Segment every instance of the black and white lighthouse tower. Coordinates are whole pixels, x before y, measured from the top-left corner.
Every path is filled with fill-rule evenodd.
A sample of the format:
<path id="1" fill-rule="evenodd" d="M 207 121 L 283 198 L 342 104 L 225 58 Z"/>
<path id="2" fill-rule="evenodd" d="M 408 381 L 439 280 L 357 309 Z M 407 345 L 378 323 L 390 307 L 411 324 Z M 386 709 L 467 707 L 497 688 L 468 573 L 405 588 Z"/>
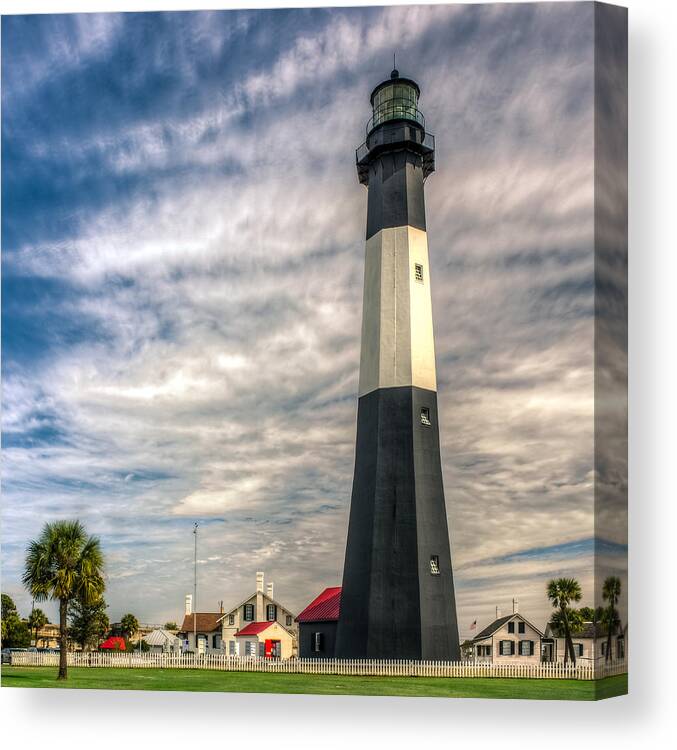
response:
<path id="1" fill-rule="evenodd" d="M 368 187 L 368 202 L 356 454 L 336 651 L 338 658 L 372 658 L 454 660 L 460 658 L 452 567 L 440 457 L 435 358 L 423 182 L 434 170 L 434 137 L 426 132 L 424 118 L 418 107 L 419 85 L 393 71 L 389 79 L 379 84 L 371 94 L 372 116 L 367 126 L 366 141 L 356 152 L 359 181 Z"/>

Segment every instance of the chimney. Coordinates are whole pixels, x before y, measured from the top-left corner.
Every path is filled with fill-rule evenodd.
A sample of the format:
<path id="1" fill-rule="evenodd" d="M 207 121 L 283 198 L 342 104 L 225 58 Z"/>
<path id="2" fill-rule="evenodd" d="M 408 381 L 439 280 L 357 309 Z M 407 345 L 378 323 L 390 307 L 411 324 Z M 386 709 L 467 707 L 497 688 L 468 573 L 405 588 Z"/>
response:
<path id="1" fill-rule="evenodd" d="M 263 597 L 264 593 L 264 572 L 256 572 L 256 596 L 255 619 L 256 622 L 260 622 L 264 621 L 264 601 Z"/>
<path id="2" fill-rule="evenodd" d="M 267 585 L 267 594 L 268 598 L 272 600 L 274 598 L 273 594 L 274 590 L 274 586 L 273 582 L 269 582 Z"/>
<path id="3" fill-rule="evenodd" d="M 501 610 L 498 605 L 497 607 L 496 605 L 496 619 L 499 619 L 501 616 Z"/>
<path id="4" fill-rule="evenodd" d="M 513 599 L 513 614 L 517 614 L 519 607 L 519 599 L 515 596 Z"/>
<path id="5" fill-rule="evenodd" d="M 224 613 L 224 604 L 222 599 L 219 603 L 220 611 L 219 609 L 221 615 L 222 614 Z"/>
<path id="6" fill-rule="evenodd" d="M 192 595 L 188 593 L 185 597 L 185 615 L 191 615 L 192 613 Z"/>

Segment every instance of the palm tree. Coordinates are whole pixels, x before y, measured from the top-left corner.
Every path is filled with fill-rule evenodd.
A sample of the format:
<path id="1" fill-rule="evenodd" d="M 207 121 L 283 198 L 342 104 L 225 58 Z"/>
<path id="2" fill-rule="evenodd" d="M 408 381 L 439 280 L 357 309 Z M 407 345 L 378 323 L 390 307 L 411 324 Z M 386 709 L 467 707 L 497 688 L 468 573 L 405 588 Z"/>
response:
<path id="1" fill-rule="evenodd" d="M 549 581 L 547 588 L 547 595 L 554 608 L 558 608 L 557 618 L 564 630 L 565 644 L 565 652 L 564 663 L 567 664 L 570 658 L 575 667 L 576 660 L 571 635 L 571 619 L 572 611 L 569 607 L 569 603 L 580 601 L 582 594 L 580 585 L 575 579 L 569 578 L 560 578 Z"/>
<path id="2" fill-rule="evenodd" d="M 139 630 L 139 623 L 136 617 L 132 614 L 128 613 L 121 618 L 120 625 L 120 629 L 124 637 L 128 640 Z"/>
<path id="3" fill-rule="evenodd" d="M 620 623 L 615 607 L 620 597 L 621 591 L 621 582 L 619 578 L 615 576 L 609 576 L 604 580 L 602 594 L 604 600 L 608 602 L 608 606 L 604 613 L 604 623 L 607 629 L 607 643 L 605 661 L 611 660 L 612 646 L 612 634 Z"/>
<path id="4" fill-rule="evenodd" d="M 50 598 L 59 602 L 60 646 L 59 680 L 67 678 L 67 615 L 69 602 L 77 598 L 85 602 L 93 602 L 101 596 L 105 587 L 103 576 L 103 556 L 98 538 L 87 535 L 83 526 L 79 521 L 60 521 L 45 524 L 39 539 L 29 542 L 22 581 L 36 601 L 43 601 Z"/>
<path id="5" fill-rule="evenodd" d="M 35 645 L 37 648 L 38 642 L 38 631 L 48 623 L 48 619 L 44 612 L 40 609 L 34 609 L 31 612 L 28 618 L 28 624 L 31 631 L 35 631 Z"/>

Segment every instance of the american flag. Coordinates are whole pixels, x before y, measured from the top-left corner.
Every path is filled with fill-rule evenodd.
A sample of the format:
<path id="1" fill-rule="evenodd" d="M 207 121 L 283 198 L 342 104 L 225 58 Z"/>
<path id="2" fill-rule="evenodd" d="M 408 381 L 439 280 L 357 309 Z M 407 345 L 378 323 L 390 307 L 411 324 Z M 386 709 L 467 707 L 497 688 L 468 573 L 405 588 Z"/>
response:
<path id="1" fill-rule="evenodd" d="M 470 628 L 470 630 L 475 630 L 476 628 L 477 622 L 476 618 L 471 625 Z"/>

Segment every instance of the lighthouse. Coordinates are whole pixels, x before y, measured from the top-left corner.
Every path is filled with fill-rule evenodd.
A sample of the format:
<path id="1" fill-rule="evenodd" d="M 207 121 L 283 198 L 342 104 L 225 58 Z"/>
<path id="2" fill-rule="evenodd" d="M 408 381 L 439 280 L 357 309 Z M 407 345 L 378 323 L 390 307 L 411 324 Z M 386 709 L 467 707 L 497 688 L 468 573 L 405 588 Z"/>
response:
<path id="1" fill-rule="evenodd" d="M 428 248 L 423 185 L 435 167 L 435 138 L 425 130 L 425 119 L 418 106 L 420 90 L 416 82 L 392 71 L 390 78 L 377 85 L 371 95 L 372 115 L 366 127 L 366 141 L 356 151 L 358 179 L 368 190 L 368 197 L 355 466 L 336 645 L 337 658 L 456 660 L 460 657 L 451 556 L 441 467 L 437 391 Z"/>

